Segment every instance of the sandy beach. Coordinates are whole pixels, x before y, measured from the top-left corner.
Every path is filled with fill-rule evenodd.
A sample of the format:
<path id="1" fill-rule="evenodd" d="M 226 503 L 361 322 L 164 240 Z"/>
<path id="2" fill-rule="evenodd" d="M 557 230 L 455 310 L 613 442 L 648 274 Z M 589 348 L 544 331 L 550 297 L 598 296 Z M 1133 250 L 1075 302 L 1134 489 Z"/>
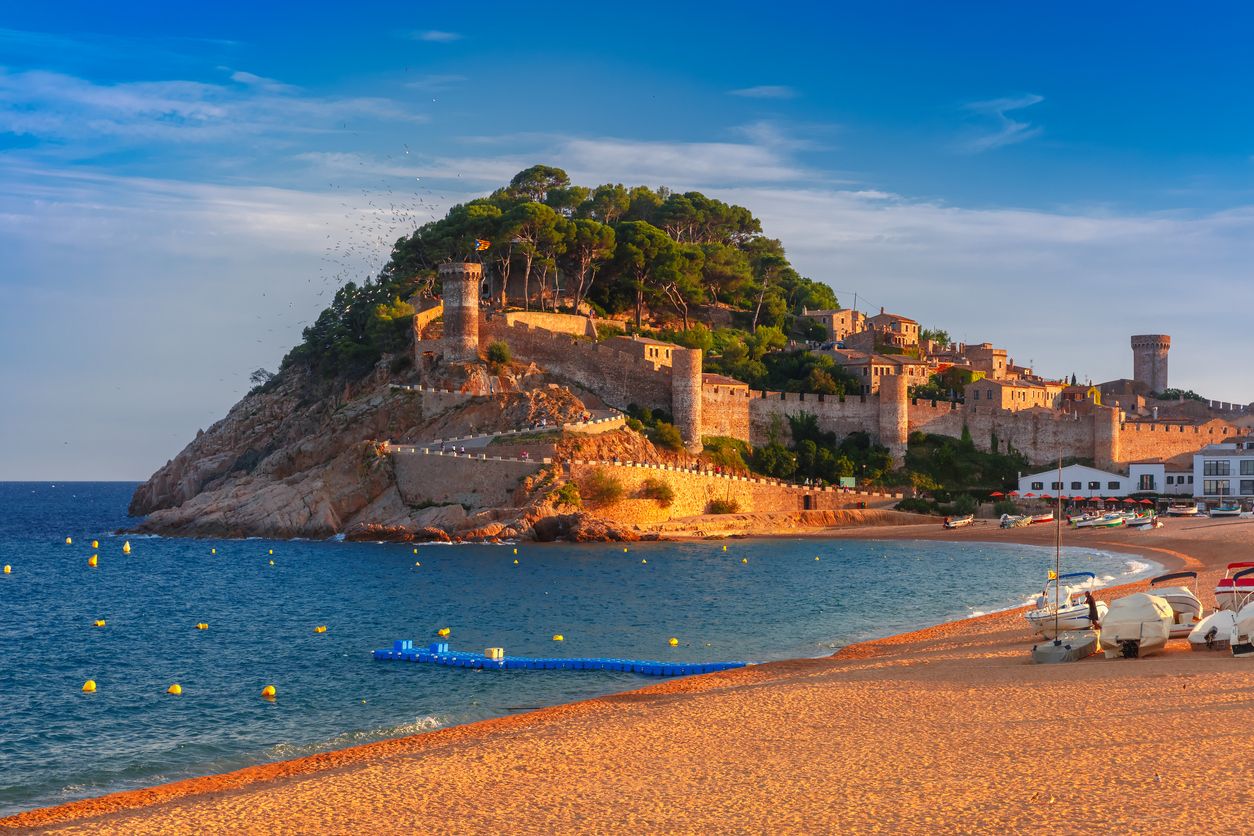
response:
<path id="1" fill-rule="evenodd" d="M 1244 730 L 1254 719 L 1251 662 L 1219 653 L 1191 653 L 1183 641 L 1172 642 L 1166 653 L 1141 660 L 1090 659 L 1067 666 L 1033 666 L 1028 660 L 1031 638 L 1018 611 L 973 618 L 846 648 L 831 658 L 781 662 L 658 684 L 640 690 L 436 732 L 24 813 L 1 821 L 0 828 L 60 833 L 421 832 L 1061 832 L 1244 832 L 1250 828 L 1242 803 L 1250 796 Z M 1214 581 L 1228 561 L 1253 558 L 1254 520 L 1171 520 L 1159 531 L 1064 532 L 1064 544 L 1137 553 L 1168 567 L 1198 570 L 1200 595 L 1209 610 Z M 949 533 L 934 524 L 833 532 L 829 536 L 1053 543 L 1053 527 L 1001 531 L 989 524 Z"/>

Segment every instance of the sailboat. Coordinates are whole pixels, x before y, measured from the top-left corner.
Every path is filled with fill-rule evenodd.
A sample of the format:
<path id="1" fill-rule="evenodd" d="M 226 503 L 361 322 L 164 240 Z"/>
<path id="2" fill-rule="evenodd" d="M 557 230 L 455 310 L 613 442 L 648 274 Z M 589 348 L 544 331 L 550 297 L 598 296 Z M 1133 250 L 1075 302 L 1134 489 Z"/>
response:
<path id="1" fill-rule="evenodd" d="M 1032 660 L 1036 663 L 1051 663 L 1074 662 L 1092 655 L 1098 650 L 1098 629 L 1076 630 L 1064 630 L 1064 604 L 1071 605 L 1070 595 L 1063 601 L 1061 588 L 1063 576 L 1061 572 L 1061 492 L 1057 499 L 1057 507 L 1054 514 L 1055 528 L 1055 566 L 1051 576 L 1053 582 L 1054 602 L 1026 615 L 1030 623 L 1039 630 L 1043 621 L 1048 621 L 1050 614 L 1053 619 L 1053 630 L 1041 631 L 1053 636 L 1052 640 L 1035 644 L 1032 649 Z M 1058 471 L 1060 485 L 1062 481 L 1062 463 L 1060 457 Z M 1098 626 L 1089 622 L 1092 628 Z"/>

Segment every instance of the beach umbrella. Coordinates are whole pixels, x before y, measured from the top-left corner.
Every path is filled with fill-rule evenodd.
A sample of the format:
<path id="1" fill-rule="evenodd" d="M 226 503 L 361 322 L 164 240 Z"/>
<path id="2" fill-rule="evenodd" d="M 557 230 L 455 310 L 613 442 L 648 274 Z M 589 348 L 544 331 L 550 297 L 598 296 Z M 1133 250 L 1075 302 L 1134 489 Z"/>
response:
<path id="1" fill-rule="evenodd" d="M 1034 497 L 1035 495 L 1034 493 L 1030 492 L 1027 493 L 1023 495 L 1026 498 Z"/>
<path id="2" fill-rule="evenodd" d="M 1122 501 L 1126 504 L 1135 504 L 1137 500 L 1130 498 L 1126 498 Z"/>
<path id="3" fill-rule="evenodd" d="M 1140 499 L 1140 504 L 1147 505 L 1154 505 L 1153 501 L 1147 498 Z"/>
<path id="4" fill-rule="evenodd" d="M 1005 496 L 1005 494 L 999 491 L 995 491 L 990 494 L 990 497 L 1001 497 Z"/>
<path id="5" fill-rule="evenodd" d="M 1020 492 L 1016 491 L 1011 491 L 1008 496 L 1018 496 Z"/>

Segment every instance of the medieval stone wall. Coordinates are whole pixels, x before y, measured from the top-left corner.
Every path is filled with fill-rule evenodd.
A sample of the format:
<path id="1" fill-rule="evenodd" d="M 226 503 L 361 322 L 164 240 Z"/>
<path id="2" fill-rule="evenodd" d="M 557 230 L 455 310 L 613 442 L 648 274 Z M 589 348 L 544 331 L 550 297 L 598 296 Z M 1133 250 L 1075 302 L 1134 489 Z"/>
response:
<path id="1" fill-rule="evenodd" d="M 550 331 L 580 337 L 596 337 L 596 330 L 587 316 L 548 312 L 523 311 L 504 313 L 506 324 L 512 326 L 521 324 Z"/>
<path id="2" fill-rule="evenodd" d="M 1221 442 L 1230 437 L 1241 434 L 1243 430 L 1225 421 L 1215 419 L 1201 425 L 1184 425 L 1155 422 L 1125 422 L 1120 426 L 1118 434 L 1120 451 L 1124 461 L 1135 461 L 1152 458 L 1170 458 L 1179 454 L 1195 452 L 1207 445 Z"/>
<path id="3" fill-rule="evenodd" d="M 397 488 L 403 500 L 410 506 L 419 507 L 431 505 L 460 504 L 469 509 L 516 507 L 516 494 L 526 476 L 536 473 L 544 466 L 542 462 L 530 462 L 474 458 L 473 457 L 417 452 L 397 452 L 392 455 Z"/>
<path id="4" fill-rule="evenodd" d="M 748 441 L 750 437 L 750 405 L 755 395 L 744 388 L 722 385 L 705 385 L 702 390 L 701 427 L 701 436 L 722 436 Z"/>

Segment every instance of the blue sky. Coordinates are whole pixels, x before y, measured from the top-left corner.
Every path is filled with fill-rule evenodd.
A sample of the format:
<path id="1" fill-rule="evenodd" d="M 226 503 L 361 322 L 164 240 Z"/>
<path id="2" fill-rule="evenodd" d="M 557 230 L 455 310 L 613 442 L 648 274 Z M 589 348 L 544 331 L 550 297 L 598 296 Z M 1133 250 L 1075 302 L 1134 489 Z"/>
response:
<path id="1" fill-rule="evenodd" d="M 0 356 L 0 383 L 9 396 L 0 416 L 0 479 L 143 478 L 234 404 L 257 366 L 273 368 L 340 282 L 377 271 L 395 237 L 537 161 L 563 166 L 584 185 L 610 181 L 700 189 L 752 208 L 805 274 L 832 283 L 844 302 L 887 307 L 970 341 L 991 340 L 1047 373 L 1106 379 L 1130 374 L 1130 333 L 1172 333 L 1172 382 L 1224 400 L 1254 401 L 1240 358 L 1254 295 L 1254 113 L 1248 105 L 1254 70 L 1246 39 L 1254 14 L 1241 4 L 1208 4 L 1203 13 L 1166 3 L 1054 4 L 959 3 L 801 4 L 670 4 L 368 3 L 222 4 L 197 12 L 165 3 L 57 3 L 0 11 Z"/>

